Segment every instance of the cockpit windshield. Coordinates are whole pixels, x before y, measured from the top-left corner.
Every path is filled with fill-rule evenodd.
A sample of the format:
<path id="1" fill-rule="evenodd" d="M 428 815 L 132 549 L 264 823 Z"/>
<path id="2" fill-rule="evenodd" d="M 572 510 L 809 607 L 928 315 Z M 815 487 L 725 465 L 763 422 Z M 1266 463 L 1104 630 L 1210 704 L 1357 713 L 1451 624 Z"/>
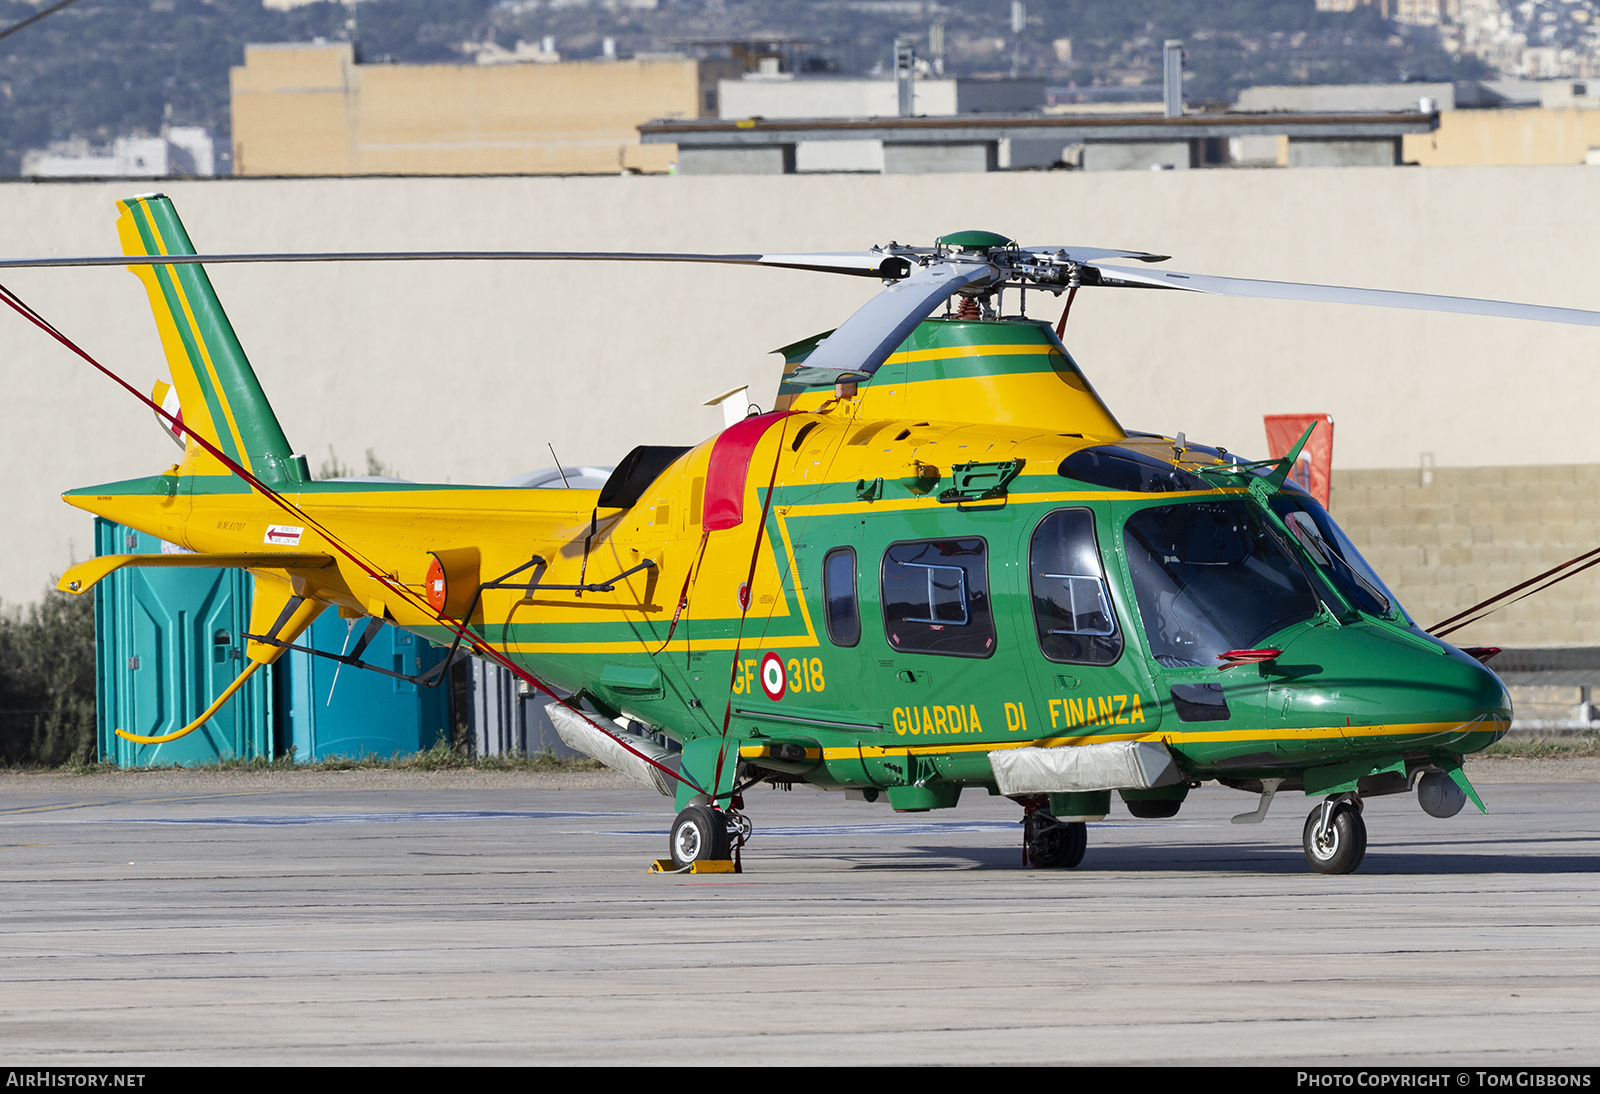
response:
<path id="1" fill-rule="evenodd" d="M 1234 649 L 1252 648 L 1277 631 L 1318 614 L 1319 600 L 1306 574 L 1283 539 L 1252 502 L 1238 501 L 1188 503 L 1139 509 L 1127 519 L 1124 529 L 1125 551 L 1142 623 L 1156 661 L 1168 667 L 1219 665 L 1219 655 Z"/>
<path id="2" fill-rule="evenodd" d="M 1320 503 L 1308 495 L 1286 489 L 1272 497 L 1271 506 L 1313 560 L 1329 577 L 1348 601 L 1356 608 L 1373 615 L 1409 622 L 1394 596 Z"/>

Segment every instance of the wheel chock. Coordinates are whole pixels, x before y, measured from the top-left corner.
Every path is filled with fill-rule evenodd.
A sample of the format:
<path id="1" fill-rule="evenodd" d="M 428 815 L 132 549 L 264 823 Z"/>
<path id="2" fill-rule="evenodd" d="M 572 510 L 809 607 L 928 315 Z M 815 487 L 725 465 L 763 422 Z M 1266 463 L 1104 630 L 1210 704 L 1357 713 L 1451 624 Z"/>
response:
<path id="1" fill-rule="evenodd" d="M 720 874 L 737 872 L 734 862 L 730 860 L 704 860 L 692 862 L 686 867 L 678 867 L 670 858 L 653 860 L 649 872 L 657 873 Z"/>

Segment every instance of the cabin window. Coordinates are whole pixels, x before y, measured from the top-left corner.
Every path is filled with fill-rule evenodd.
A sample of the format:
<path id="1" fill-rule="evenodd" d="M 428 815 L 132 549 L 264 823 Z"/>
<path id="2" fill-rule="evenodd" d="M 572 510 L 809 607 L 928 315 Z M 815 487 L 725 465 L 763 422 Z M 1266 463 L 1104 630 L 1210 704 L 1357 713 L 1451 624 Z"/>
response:
<path id="1" fill-rule="evenodd" d="M 850 647 L 857 645 L 861 634 L 856 584 L 856 558 L 854 550 L 848 547 L 830 550 L 823 561 L 823 584 L 826 626 L 830 640 L 837 646 Z"/>
<path id="2" fill-rule="evenodd" d="M 1108 665 L 1118 660 L 1123 646 L 1111 603 L 1096 538 L 1093 514 L 1085 509 L 1053 511 L 1040 522 L 1030 544 L 1031 596 L 1038 640 L 1046 659 L 1057 662 Z"/>
<path id="3" fill-rule="evenodd" d="M 882 599 L 886 636 L 890 646 L 898 651 L 988 658 L 994 651 L 996 633 L 990 605 L 986 563 L 987 545 L 981 537 L 900 543 L 889 546 L 882 564 Z"/>

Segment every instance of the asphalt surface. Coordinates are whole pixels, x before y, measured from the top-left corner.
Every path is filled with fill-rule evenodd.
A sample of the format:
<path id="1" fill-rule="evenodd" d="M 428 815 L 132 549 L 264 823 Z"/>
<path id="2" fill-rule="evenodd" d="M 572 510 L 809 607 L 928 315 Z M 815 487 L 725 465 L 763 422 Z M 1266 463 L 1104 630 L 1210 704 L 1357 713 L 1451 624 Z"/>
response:
<path id="1" fill-rule="evenodd" d="M 1019 811 L 1010 801 L 969 794 L 957 810 L 910 815 L 805 789 L 753 791 L 746 804 L 757 829 L 740 876 L 650 875 L 649 860 L 665 855 L 671 805 L 650 791 L 616 788 L 606 779 L 333 773 L 315 776 L 184 775 L 0 778 L 0 1049 L 10 1065 L 667 1063 L 1595 1064 L 1600 1058 L 1600 790 L 1591 764 L 1581 768 L 1516 767 L 1475 776 L 1492 812 L 1430 819 L 1408 794 L 1368 802 L 1369 854 L 1355 876 L 1312 874 L 1299 847 L 1308 800 L 1285 794 L 1261 826 L 1230 825 L 1254 800 L 1213 786 L 1197 791 L 1173 821 L 1134 821 L 1120 808 L 1089 833 L 1089 850 L 1077 870 L 1032 870 L 1021 865 Z"/>

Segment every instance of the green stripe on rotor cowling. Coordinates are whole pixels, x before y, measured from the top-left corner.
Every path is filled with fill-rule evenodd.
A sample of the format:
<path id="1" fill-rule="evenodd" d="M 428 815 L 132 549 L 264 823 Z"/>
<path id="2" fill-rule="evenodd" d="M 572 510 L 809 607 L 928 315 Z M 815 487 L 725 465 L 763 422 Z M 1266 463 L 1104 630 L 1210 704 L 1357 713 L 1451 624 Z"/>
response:
<path id="1" fill-rule="evenodd" d="M 279 479 L 291 455 L 290 446 L 202 265 L 156 266 L 154 270 L 208 404 L 219 436 L 213 439 L 235 460 L 245 456 L 255 473 Z M 170 254 L 197 254 L 169 198 L 154 197 L 128 203 L 148 253 L 159 254 L 157 236 Z M 213 390 L 200 348 L 193 340 L 195 335 L 203 340 L 221 390 Z M 223 405 L 231 412 L 245 451 L 236 453 Z M 193 331 L 187 321 L 176 290 L 180 285 L 194 319 Z"/>
<path id="2" fill-rule="evenodd" d="M 1061 349 L 1049 332 L 1049 324 L 1034 320 L 984 321 L 930 319 L 922 321 L 896 350 L 897 354 L 930 350 L 996 346 L 1037 347 L 1037 353 L 976 354 L 919 361 L 887 363 L 872 376 L 858 382 L 863 386 L 986 376 L 1079 371 L 1075 363 Z M 786 363 L 802 365 L 824 336 L 819 335 L 784 348 Z M 796 382 L 787 378 L 780 383 L 781 393 L 794 394 L 828 384 Z"/>

